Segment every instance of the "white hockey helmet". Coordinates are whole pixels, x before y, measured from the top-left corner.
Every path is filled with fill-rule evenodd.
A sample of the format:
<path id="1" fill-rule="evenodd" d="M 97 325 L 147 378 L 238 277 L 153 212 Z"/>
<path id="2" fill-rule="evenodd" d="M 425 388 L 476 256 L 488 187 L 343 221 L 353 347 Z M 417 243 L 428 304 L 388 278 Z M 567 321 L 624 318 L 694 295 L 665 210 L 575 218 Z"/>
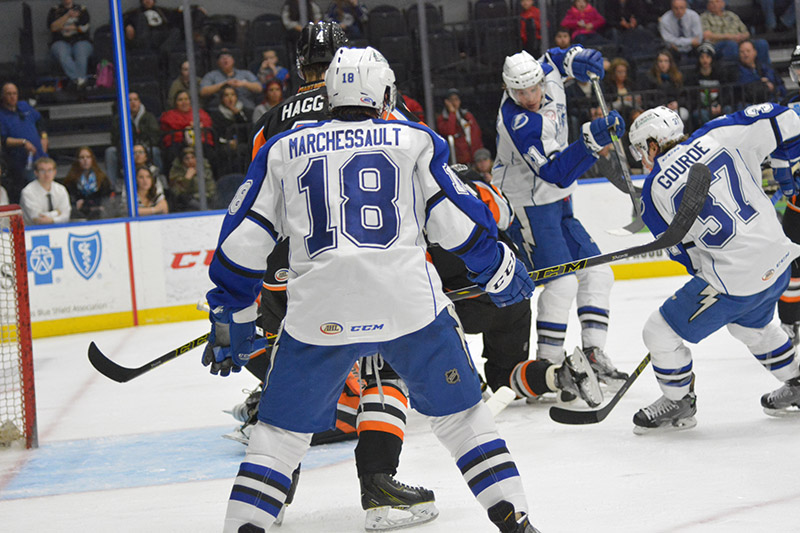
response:
<path id="1" fill-rule="evenodd" d="M 792 81 L 796 83 L 800 83 L 800 76 L 798 75 L 800 72 L 800 45 L 797 45 L 791 55 L 790 60 L 789 74 Z"/>
<path id="2" fill-rule="evenodd" d="M 364 48 L 338 48 L 326 73 L 325 79 L 330 109 L 347 106 L 366 107 L 376 110 L 380 116 L 393 110 L 396 96 L 395 76 L 387 61 L 378 51 L 371 47 Z"/>
<path id="3" fill-rule="evenodd" d="M 669 142 L 680 139 L 683 135 L 684 125 L 678 113 L 664 106 L 660 106 L 648 110 L 639 115 L 630 127 L 629 134 L 631 153 L 637 161 L 641 161 L 648 153 L 648 139 L 654 139 L 660 147 Z"/>
<path id="4" fill-rule="evenodd" d="M 524 89 L 540 84 L 542 85 L 542 97 L 544 97 L 544 83 L 545 75 L 540 63 L 526 51 L 523 51 L 506 57 L 503 65 L 502 78 L 508 92 L 514 101 L 519 104 L 515 95 L 515 90 Z"/>

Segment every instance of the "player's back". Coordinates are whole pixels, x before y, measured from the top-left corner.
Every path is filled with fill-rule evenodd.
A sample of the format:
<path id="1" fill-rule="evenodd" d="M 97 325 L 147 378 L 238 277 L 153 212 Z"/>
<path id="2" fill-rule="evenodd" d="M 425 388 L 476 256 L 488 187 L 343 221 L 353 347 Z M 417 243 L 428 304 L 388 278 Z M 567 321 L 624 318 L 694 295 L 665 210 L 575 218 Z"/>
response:
<path id="1" fill-rule="evenodd" d="M 720 292 L 740 296 L 755 294 L 771 286 L 776 276 L 784 271 L 799 251 L 784 234 L 772 204 L 761 188 L 760 162 L 776 148 L 775 138 L 770 121 L 764 120 L 745 124 L 729 120 L 712 123 L 656 160 L 656 166 L 646 184 L 644 193 L 645 211 L 654 209 L 667 222 L 672 220 L 692 164 L 699 162 L 708 166 L 713 176 L 708 197 L 698 218 L 683 241 L 694 271 Z M 651 210 L 646 219 L 651 229 L 654 215 Z"/>
<path id="2" fill-rule="evenodd" d="M 438 186 L 429 173 L 418 171 L 430 167 L 434 154 L 433 133 L 425 127 L 399 121 L 376 120 L 352 122 L 331 121 L 290 131 L 276 139 L 269 149 L 266 159 L 265 197 L 280 196 L 271 208 L 281 234 L 289 238 L 290 271 L 288 285 L 287 331 L 300 340 L 314 344 L 338 344 L 387 340 L 417 330 L 432 321 L 448 302 L 433 267 L 426 261 L 426 244 L 422 232 L 426 222 L 426 200 L 438 193 Z"/>

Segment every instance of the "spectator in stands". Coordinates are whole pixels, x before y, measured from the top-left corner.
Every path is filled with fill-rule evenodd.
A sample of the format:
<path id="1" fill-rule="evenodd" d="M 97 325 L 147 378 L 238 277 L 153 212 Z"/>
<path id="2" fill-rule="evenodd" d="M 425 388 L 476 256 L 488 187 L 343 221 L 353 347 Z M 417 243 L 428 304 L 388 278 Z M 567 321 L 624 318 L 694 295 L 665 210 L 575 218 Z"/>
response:
<path id="1" fill-rule="evenodd" d="M 78 149 L 76 157 L 63 181 L 63 185 L 67 188 L 72 203 L 73 215 L 81 218 L 92 219 L 104 218 L 107 204 L 113 192 L 112 184 L 98 164 L 94 154 L 90 147 L 84 146 Z"/>
<path id="2" fill-rule="evenodd" d="M 71 0 L 63 0 L 60 4 L 51 8 L 48 13 L 47 22 L 51 35 L 50 53 L 60 64 L 65 74 L 78 89 L 82 89 L 86 85 L 88 61 L 93 51 L 93 47 L 90 37 L 90 17 L 88 9 L 84 6 L 75 3 Z"/>
<path id="3" fill-rule="evenodd" d="M 303 0 L 286 0 L 281 9 L 281 16 L 283 24 L 287 32 L 291 45 L 290 49 L 294 49 L 297 40 L 307 22 L 319 22 L 322 18 L 322 11 L 315 1 L 305 0 L 307 21 L 301 21 L 301 16 L 299 2 Z"/>
<path id="4" fill-rule="evenodd" d="M 174 158 L 178 156 L 182 151 L 183 146 L 193 146 L 194 142 L 193 123 L 193 112 L 188 91 L 179 91 L 176 96 L 173 108 L 162 113 L 159 121 L 161 130 L 163 135 L 161 144 L 167 153 L 163 159 L 165 164 L 170 165 Z M 205 110 L 199 109 L 199 120 L 202 131 L 202 139 L 203 145 L 213 149 L 214 144 L 212 119 Z"/>
<path id="5" fill-rule="evenodd" d="M 366 25 L 368 18 L 368 11 L 365 5 L 357 0 L 333 0 L 326 14 L 325 19 L 330 22 L 335 22 L 339 24 L 345 32 L 348 38 L 352 40 L 364 38 L 366 33 Z"/>
<path id="6" fill-rule="evenodd" d="M 534 56 L 538 55 L 541 41 L 541 20 L 540 11 L 538 7 L 534 5 L 534 0 L 520 0 L 520 36 L 524 49 L 532 53 Z"/>
<path id="7" fill-rule="evenodd" d="M 264 94 L 264 98 L 260 104 L 255 108 L 251 119 L 254 124 L 257 122 L 262 115 L 284 100 L 283 87 L 282 85 L 278 80 L 274 79 L 266 83 Z"/>
<path id="8" fill-rule="evenodd" d="M 137 92 L 129 92 L 129 106 L 131 118 L 131 126 L 134 144 L 138 143 L 143 144 L 151 148 L 154 162 L 161 167 L 162 160 L 159 146 L 161 139 L 161 133 L 158 121 L 154 114 L 147 111 Z M 104 156 L 107 174 L 114 189 L 121 189 L 119 157 L 120 135 L 120 129 L 119 114 L 115 114 L 111 130 L 111 146 L 106 148 Z"/>
<path id="9" fill-rule="evenodd" d="M 197 176 L 197 161 L 193 147 L 186 147 L 181 157 L 174 160 L 169 173 L 169 184 L 174 212 L 200 210 L 200 200 Z M 210 163 L 204 157 L 204 178 L 207 202 L 211 205 L 216 195 L 216 187 Z"/>
<path id="10" fill-rule="evenodd" d="M 556 47 L 563 49 L 569 48 L 572 44 L 571 32 L 567 29 L 559 26 L 559 28 L 554 36 L 554 43 Z"/>
<path id="11" fill-rule="evenodd" d="M 56 162 L 48 157 L 40 157 L 33 164 L 34 168 L 35 180 L 26 185 L 22 190 L 20 200 L 25 225 L 37 225 L 67 222 L 70 218 L 71 210 L 69 194 L 66 188 L 55 180 L 56 174 Z"/>
<path id="12" fill-rule="evenodd" d="M 644 0 L 607 0 L 605 4 L 605 15 L 612 39 L 618 43 L 624 51 L 639 49 L 643 47 L 651 47 L 657 40 L 657 36 L 642 24 L 646 19 Z"/>
<path id="13" fill-rule="evenodd" d="M 136 177 L 137 185 L 138 215 L 150 215 L 165 214 L 169 213 L 169 207 L 164 193 L 158 191 L 157 182 L 148 167 L 142 166 L 137 169 Z"/>
<path id="14" fill-rule="evenodd" d="M 721 59 L 738 59 L 738 44 L 750 37 L 749 31 L 738 15 L 731 11 L 725 9 L 726 5 L 725 0 L 707 0 L 707 10 L 701 16 L 704 40 L 713 43 L 717 56 Z M 766 64 L 772 66 L 769 57 L 769 45 L 765 39 L 751 39 L 760 58 Z"/>
<path id="15" fill-rule="evenodd" d="M 159 194 L 160 193 L 165 193 L 168 186 L 168 182 L 166 177 L 161 169 L 153 163 L 149 150 L 151 148 L 141 144 L 135 144 L 133 148 L 134 168 L 137 169 L 142 166 L 146 166 L 156 181 Z"/>
<path id="16" fill-rule="evenodd" d="M 179 75 L 172 82 L 168 91 L 167 101 L 167 105 L 171 107 L 174 105 L 175 97 L 179 91 L 190 91 L 190 67 L 188 61 L 184 61 L 181 66 Z M 198 90 L 202 79 L 198 76 L 196 79 Z"/>
<path id="17" fill-rule="evenodd" d="M 45 130 L 41 114 L 25 101 L 19 101 L 19 92 L 15 83 L 7 82 L 2 87 L 0 94 L 0 137 L 8 166 L 9 172 L 9 178 L 5 183 L 11 202 L 16 204 L 20 199 L 20 192 L 27 183 L 34 179 L 33 162 L 39 158 L 46 157 L 49 144 L 48 134 Z"/>
<path id="18" fill-rule="evenodd" d="M 266 89 L 268 82 L 276 80 L 280 83 L 283 90 L 287 89 L 290 79 L 290 75 L 289 70 L 278 64 L 278 56 L 275 50 L 269 49 L 263 51 L 261 59 L 254 61 L 251 65 L 250 70 L 254 73 L 264 89 Z"/>
<path id="19" fill-rule="evenodd" d="M 630 76 L 630 65 L 626 59 L 618 57 L 611 60 L 608 72 L 604 79 L 604 91 L 608 96 L 607 98 L 611 107 L 619 112 L 623 117 L 626 123 L 630 123 L 629 119 L 631 111 L 635 108 L 642 107 L 642 103 L 641 96 L 633 94 L 638 88 Z"/>
<path id="20" fill-rule="evenodd" d="M 671 0 L 671 9 L 663 14 L 659 21 L 659 29 L 661 37 L 667 44 L 677 59 L 681 61 L 688 61 L 688 56 L 693 54 L 695 49 L 703 42 L 703 30 L 699 14 L 693 10 L 688 8 L 686 0 Z"/>
<path id="21" fill-rule="evenodd" d="M 401 96 L 403 98 L 403 102 L 408 110 L 415 115 L 417 119 L 421 122 L 425 123 L 425 113 L 423 108 L 419 101 L 413 98 L 407 94 L 398 87 L 398 96 Z"/>
<path id="22" fill-rule="evenodd" d="M 698 58 L 697 69 L 687 77 L 687 85 L 700 87 L 696 94 L 696 99 L 692 114 L 693 123 L 696 128 L 717 117 L 732 112 L 731 101 L 725 102 L 722 93 L 722 85 L 732 82 L 731 74 L 715 60 L 716 52 L 713 44 L 706 42 L 698 46 Z"/>
<path id="23" fill-rule="evenodd" d="M 235 60 L 229 49 L 223 48 L 217 52 L 217 68 L 208 72 L 201 80 L 200 97 L 213 99 L 207 104 L 212 108 L 219 105 L 219 97 L 222 90 L 226 85 L 232 87 L 237 91 L 238 99 L 250 114 L 255 107 L 255 95 L 260 94 L 264 88 L 252 72 L 235 68 Z"/>
<path id="24" fill-rule="evenodd" d="M 250 159 L 248 147 L 248 138 L 251 125 L 251 116 L 238 100 L 236 91 L 231 87 L 224 87 L 220 104 L 210 112 L 217 138 L 217 164 L 224 167 L 224 173 L 235 172 L 244 172 Z"/>
<path id="25" fill-rule="evenodd" d="M 739 68 L 738 84 L 742 87 L 744 104 L 750 104 L 759 103 L 782 98 L 787 93 L 782 80 L 771 67 L 761 61 L 753 44 L 750 40 L 746 39 L 739 44 Z"/>
<path id="26" fill-rule="evenodd" d="M 684 121 L 688 123 L 689 117 L 689 111 L 684 107 L 680 106 L 679 101 L 684 84 L 683 75 L 677 65 L 673 56 L 669 50 L 662 50 L 657 56 L 651 68 L 648 72 L 646 81 L 649 89 L 654 89 L 659 91 L 659 96 L 655 104 L 658 105 L 664 105 L 679 113 Z"/>
<path id="27" fill-rule="evenodd" d="M 757 0 L 765 17 L 765 25 L 767 32 L 784 32 L 794 27 L 796 22 L 795 4 L 794 0 Z M 775 15 L 780 12 L 780 17 Z"/>
<path id="28" fill-rule="evenodd" d="M 491 152 L 485 148 L 481 148 L 475 151 L 473 169 L 481 176 L 482 182 L 491 183 L 492 179 L 492 172 L 493 160 L 491 156 Z"/>
<path id="29" fill-rule="evenodd" d="M 123 23 L 125 27 L 125 37 L 132 49 L 159 50 L 164 56 L 180 42 L 180 29 L 182 25 L 182 16 L 177 10 L 164 8 L 155 5 L 155 0 L 140 0 L 140 6 L 126 13 L 123 17 Z"/>
<path id="30" fill-rule="evenodd" d="M 561 22 L 561 26 L 571 31 L 571 38 L 574 42 L 589 45 L 595 45 L 607 43 L 609 41 L 598 33 L 606 24 L 605 18 L 586 0 L 572 0 L 572 6 L 567 11 L 565 16 Z"/>
<path id="31" fill-rule="evenodd" d="M 473 162 L 473 155 L 476 150 L 483 147 L 481 130 L 473 114 L 461 106 L 460 92 L 455 87 L 448 90 L 444 102 L 444 108 L 436 119 L 438 133 L 447 139 L 455 149 L 454 154 L 457 163 L 469 165 Z"/>

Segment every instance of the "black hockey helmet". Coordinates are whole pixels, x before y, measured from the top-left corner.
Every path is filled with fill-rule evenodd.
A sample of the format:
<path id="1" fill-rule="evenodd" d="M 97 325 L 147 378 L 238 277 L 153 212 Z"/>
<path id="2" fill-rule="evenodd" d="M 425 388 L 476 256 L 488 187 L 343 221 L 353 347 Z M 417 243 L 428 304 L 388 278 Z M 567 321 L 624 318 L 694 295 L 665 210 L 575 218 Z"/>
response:
<path id="1" fill-rule="evenodd" d="M 298 70 L 302 72 L 302 68 L 309 65 L 321 63 L 330 64 L 337 49 L 348 44 L 347 38 L 341 27 L 335 22 L 320 21 L 316 23 L 310 22 L 304 27 L 298 40 L 296 53 Z"/>
<path id="2" fill-rule="evenodd" d="M 800 45 L 797 45 L 791 55 L 789 73 L 790 77 L 795 83 L 799 83 L 800 77 Z"/>

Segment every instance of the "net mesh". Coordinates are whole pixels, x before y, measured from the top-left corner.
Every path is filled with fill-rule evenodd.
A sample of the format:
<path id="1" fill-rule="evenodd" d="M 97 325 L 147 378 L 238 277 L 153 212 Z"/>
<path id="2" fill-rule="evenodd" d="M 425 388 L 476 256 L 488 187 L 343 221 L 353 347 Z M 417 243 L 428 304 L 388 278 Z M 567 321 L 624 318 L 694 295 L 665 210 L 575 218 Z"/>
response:
<path id="1" fill-rule="evenodd" d="M 27 298 L 27 284 L 25 262 L 24 234 L 19 215 L 14 213 L 0 212 L 0 447 L 9 446 L 18 442 L 30 446 L 35 445 L 35 427 L 32 414 L 34 409 L 32 365 L 29 355 L 29 320 L 27 316 L 20 319 L 20 281 L 24 290 L 24 298 Z M 19 280 L 21 267 L 24 278 Z M 27 300 L 22 311 L 27 312 Z"/>

